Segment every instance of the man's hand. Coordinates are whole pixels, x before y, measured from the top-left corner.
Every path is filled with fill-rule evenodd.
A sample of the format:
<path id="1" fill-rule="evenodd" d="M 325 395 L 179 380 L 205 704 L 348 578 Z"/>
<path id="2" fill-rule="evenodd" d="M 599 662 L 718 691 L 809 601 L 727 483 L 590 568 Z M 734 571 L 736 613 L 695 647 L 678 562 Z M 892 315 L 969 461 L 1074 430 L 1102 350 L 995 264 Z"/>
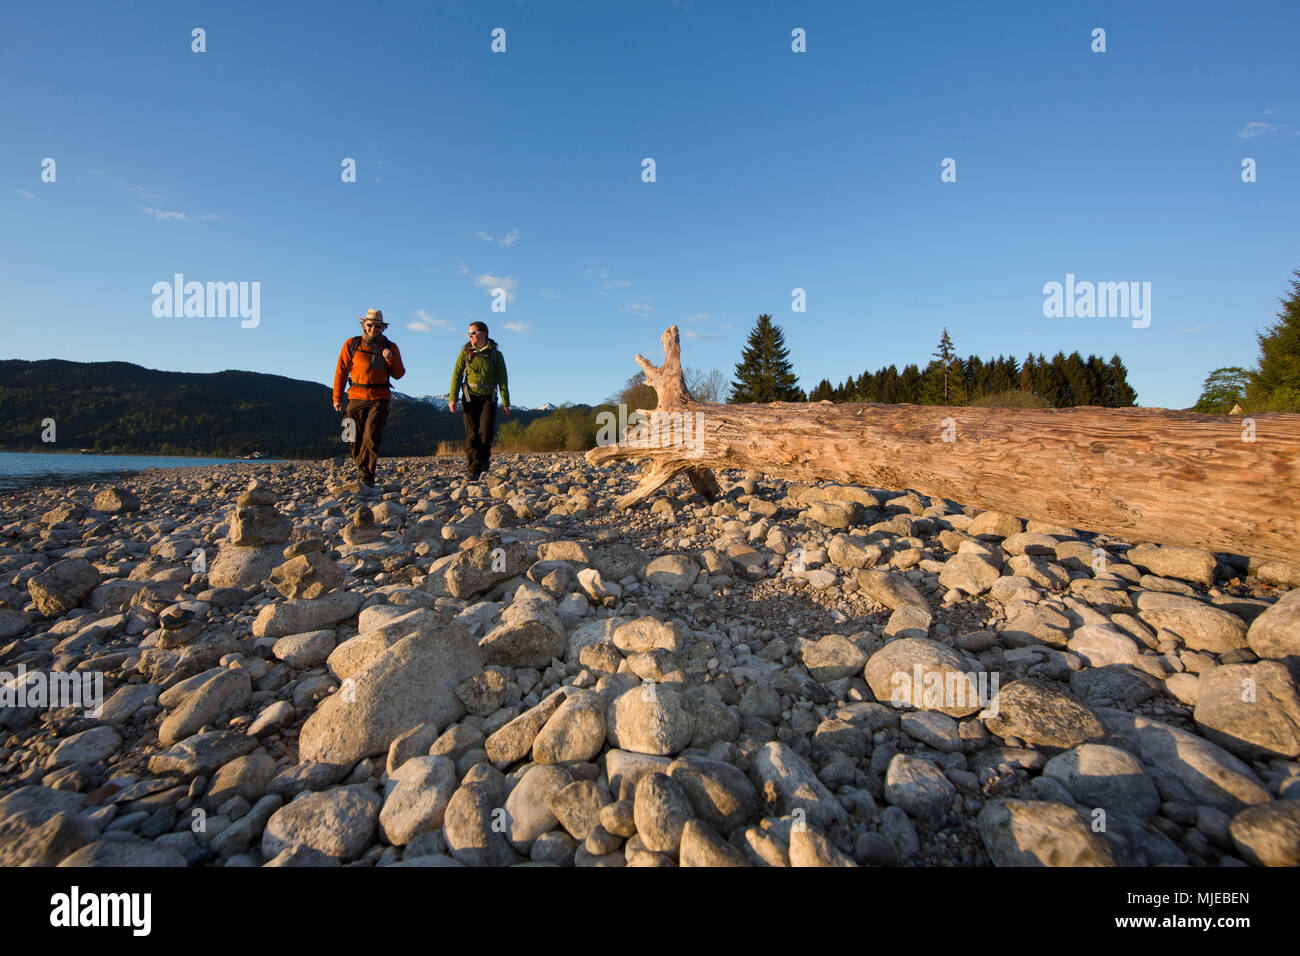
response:
<path id="1" fill-rule="evenodd" d="M 335 401 L 333 404 L 334 409 L 339 412 L 342 412 L 344 409 L 343 405 L 341 401 Z"/>
<path id="2" fill-rule="evenodd" d="M 393 353 L 391 349 L 385 348 L 382 353 L 382 356 L 386 362 L 391 362 L 393 359 Z"/>
<path id="3" fill-rule="evenodd" d="M 510 412 L 509 406 L 503 406 L 502 411 L 504 416 L 508 416 Z"/>
<path id="4" fill-rule="evenodd" d="M 457 410 L 457 404 L 453 399 L 449 403 L 449 411 L 454 414 Z"/>

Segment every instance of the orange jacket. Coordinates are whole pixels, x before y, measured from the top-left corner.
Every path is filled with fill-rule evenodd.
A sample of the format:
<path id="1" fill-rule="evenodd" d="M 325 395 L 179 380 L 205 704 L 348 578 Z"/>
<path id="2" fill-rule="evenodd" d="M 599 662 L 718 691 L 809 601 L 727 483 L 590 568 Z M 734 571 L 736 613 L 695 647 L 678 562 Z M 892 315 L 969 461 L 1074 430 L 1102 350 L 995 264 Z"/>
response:
<path id="1" fill-rule="evenodd" d="M 384 337 L 377 350 L 372 353 L 366 346 L 363 339 L 353 356 L 349 367 L 348 344 L 351 339 L 343 343 L 336 366 L 333 390 L 334 403 L 339 403 L 342 399 L 346 382 L 351 378 L 352 386 L 346 394 L 349 399 L 363 401 L 391 398 L 391 389 L 386 383 L 391 379 L 400 379 L 406 373 L 397 345 Z M 384 348 L 391 350 L 394 358 L 386 364 L 381 355 Z"/>

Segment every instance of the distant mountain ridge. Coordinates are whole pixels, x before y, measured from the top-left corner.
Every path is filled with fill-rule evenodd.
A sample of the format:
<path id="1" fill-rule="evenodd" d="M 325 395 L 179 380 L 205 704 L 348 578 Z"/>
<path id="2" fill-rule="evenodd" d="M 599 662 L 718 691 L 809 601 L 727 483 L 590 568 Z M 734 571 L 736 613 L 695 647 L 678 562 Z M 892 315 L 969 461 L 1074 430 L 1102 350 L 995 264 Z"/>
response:
<path id="1" fill-rule="evenodd" d="M 0 362 L 0 449 L 12 451 L 73 451 L 84 448 L 113 453 L 240 457 L 257 452 L 277 458 L 326 458 L 349 454 L 342 438 L 341 415 L 333 409 L 331 389 L 323 384 L 263 373 L 233 370 L 212 373 L 168 372 L 122 362 L 93 362 L 4 360 Z M 463 420 L 432 403 L 395 395 L 381 445 L 384 456 L 433 454 L 442 441 L 464 441 Z M 525 424 L 545 413 L 522 409 L 517 420 Z M 49 420 L 53 420 L 54 442 L 42 441 Z"/>
<path id="2" fill-rule="evenodd" d="M 394 398 L 423 402 L 444 410 L 449 409 L 449 395 L 427 395 L 413 396 L 394 391 Z M 520 405 L 510 405 L 511 412 L 540 411 L 552 411 L 556 407 L 548 402 L 535 409 Z"/>

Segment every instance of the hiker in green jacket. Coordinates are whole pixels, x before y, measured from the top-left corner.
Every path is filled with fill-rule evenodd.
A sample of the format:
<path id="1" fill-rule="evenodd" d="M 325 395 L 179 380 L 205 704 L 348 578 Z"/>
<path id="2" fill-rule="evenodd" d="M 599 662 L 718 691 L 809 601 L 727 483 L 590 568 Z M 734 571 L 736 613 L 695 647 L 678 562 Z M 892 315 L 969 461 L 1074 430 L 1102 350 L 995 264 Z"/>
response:
<path id="1" fill-rule="evenodd" d="M 470 324 L 468 341 L 462 348 L 454 365 L 449 393 L 449 410 L 454 414 L 457 409 L 457 399 L 461 400 L 466 436 L 467 478 L 477 480 L 488 468 L 496 418 L 496 393 L 499 388 L 503 415 L 509 415 L 508 383 L 505 361 L 494 340 L 489 338 L 487 324 L 477 321 Z"/>

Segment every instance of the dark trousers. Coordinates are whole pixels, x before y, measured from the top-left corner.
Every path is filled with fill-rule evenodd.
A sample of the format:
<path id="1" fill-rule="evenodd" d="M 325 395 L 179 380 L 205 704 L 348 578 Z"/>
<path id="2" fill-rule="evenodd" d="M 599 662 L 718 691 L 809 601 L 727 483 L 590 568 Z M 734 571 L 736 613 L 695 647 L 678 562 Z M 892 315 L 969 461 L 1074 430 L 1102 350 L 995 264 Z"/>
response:
<path id="1" fill-rule="evenodd" d="M 488 469 L 490 454 L 496 419 L 496 401 L 494 396 L 473 397 L 462 403 L 462 407 L 466 436 L 465 442 L 468 472 L 472 477 L 476 477 Z"/>
<path id="2" fill-rule="evenodd" d="M 383 431 L 389 412 L 389 400 L 362 401 L 349 399 L 346 416 L 355 422 L 355 439 L 351 446 L 351 454 L 358 471 L 359 480 L 367 484 L 373 484 Z"/>

